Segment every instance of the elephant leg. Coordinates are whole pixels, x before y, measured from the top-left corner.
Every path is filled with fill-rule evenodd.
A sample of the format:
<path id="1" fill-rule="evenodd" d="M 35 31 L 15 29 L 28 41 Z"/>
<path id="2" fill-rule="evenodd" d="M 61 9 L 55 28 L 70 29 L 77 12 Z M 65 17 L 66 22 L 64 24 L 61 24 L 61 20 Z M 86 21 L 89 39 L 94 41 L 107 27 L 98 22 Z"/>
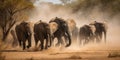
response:
<path id="1" fill-rule="evenodd" d="M 19 43 L 19 46 L 23 45 L 20 43 L 23 41 L 19 40 L 18 39 Z"/>
<path id="2" fill-rule="evenodd" d="M 45 49 L 49 48 L 48 47 L 48 37 L 46 40 Z"/>
<path id="3" fill-rule="evenodd" d="M 98 33 L 96 37 L 96 42 L 99 43 L 100 41 L 100 35 Z"/>
<path id="4" fill-rule="evenodd" d="M 100 40 L 102 40 L 102 31 L 100 34 Z"/>
<path id="5" fill-rule="evenodd" d="M 106 33 L 107 33 L 105 29 L 104 31 L 104 41 L 106 44 Z"/>
<path id="6" fill-rule="evenodd" d="M 84 40 L 83 44 L 84 46 L 87 42 L 87 38 L 89 37 L 85 36 L 84 36 L 83 40 Z"/>
<path id="7" fill-rule="evenodd" d="M 41 51 L 42 51 L 44 47 L 44 39 L 41 39 L 41 45 L 40 43 Z"/>
<path id="8" fill-rule="evenodd" d="M 54 42 L 54 38 L 56 37 L 50 36 L 50 45 L 47 47 L 51 47 L 53 42 Z"/>
<path id="9" fill-rule="evenodd" d="M 29 37 L 28 40 L 28 44 L 27 48 L 30 48 L 31 46 L 31 37 Z"/>
<path id="10" fill-rule="evenodd" d="M 35 40 L 35 46 L 36 48 L 38 44 L 38 40 Z"/>
<path id="11" fill-rule="evenodd" d="M 26 46 L 26 42 L 24 40 L 23 42 L 23 50 L 25 50 Z"/>
<path id="12" fill-rule="evenodd" d="M 86 39 L 84 39 L 83 44 L 84 46 L 86 43 Z"/>
<path id="13" fill-rule="evenodd" d="M 34 38 L 35 42 L 35 46 L 36 48 L 39 40 L 35 34 L 34 35 L 35 40 Z"/>
<path id="14" fill-rule="evenodd" d="M 68 37 L 67 39 L 68 36 L 64 34 L 65 42 L 67 45 L 68 43 Z"/>
<path id="15" fill-rule="evenodd" d="M 80 32 L 79 34 L 79 44 L 82 45 L 83 35 L 82 36 Z"/>
<path id="16" fill-rule="evenodd" d="M 95 40 L 95 35 L 92 35 L 90 38 L 90 39 L 93 43 Z"/>
<path id="17" fill-rule="evenodd" d="M 59 46 L 61 42 L 60 39 L 61 41 L 61 37 L 59 37 L 61 36 L 57 37 L 58 41 L 56 44 L 56 46 Z"/>
<path id="18" fill-rule="evenodd" d="M 79 43 L 81 46 L 82 42 L 82 37 L 80 37 L 79 39 Z"/>

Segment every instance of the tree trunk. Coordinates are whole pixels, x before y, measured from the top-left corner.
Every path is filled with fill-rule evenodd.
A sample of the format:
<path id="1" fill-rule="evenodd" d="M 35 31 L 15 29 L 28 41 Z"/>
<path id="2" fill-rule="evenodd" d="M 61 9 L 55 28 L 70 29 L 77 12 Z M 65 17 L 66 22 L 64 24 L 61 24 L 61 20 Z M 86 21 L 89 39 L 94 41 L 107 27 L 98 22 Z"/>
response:
<path id="1" fill-rule="evenodd" d="M 3 34 L 2 41 L 6 42 L 5 41 L 9 33 L 11 28 L 13 27 L 16 22 L 15 22 L 12 24 L 11 25 L 7 30 L 3 29 Z M 5 26 L 4 28 L 6 28 Z"/>
<path id="2" fill-rule="evenodd" d="M 3 41 L 5 41 L 9 33 L 8 29 L 7 32 L 3 32 L 2 42 Z"/>

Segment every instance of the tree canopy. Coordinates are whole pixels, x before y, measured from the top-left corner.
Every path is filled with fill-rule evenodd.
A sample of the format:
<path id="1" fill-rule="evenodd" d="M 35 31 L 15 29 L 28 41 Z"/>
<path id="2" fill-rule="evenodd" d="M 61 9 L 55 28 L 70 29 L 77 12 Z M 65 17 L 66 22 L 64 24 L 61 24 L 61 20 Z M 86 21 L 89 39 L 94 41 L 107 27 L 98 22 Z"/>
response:
<path id="1" fill-rule="evenodd" d="M 8 34 L 13 25 L 19 20 L 21 20 L 25 18 L 26 17 L 28 16 L 25 16 L 25 14 L 26 12 L 34 7 L 32 2 L 31 2 L 27 0 L 0 0 L 0 26 L 2 29 L 3 35 L 2 40 L 4 41 Z"/>
<path id="2" fill-rule="evenodd" d="M 120 13 L 120 0 L 59 0 L 64 3 L 63 4 L 71 7 L 74 13 L 75 12 L 81 11 L 85 12 L 83 11 L 87 12 L 85 11 L 90 11 L 95 7 L 97 6 L 98 7 L 102 10 L 101 11 L 107 12 L 112 14 L 116 14 Z M 72 2 L 68 4 L 69 3 L 65 3 L 70 1 Z"/>

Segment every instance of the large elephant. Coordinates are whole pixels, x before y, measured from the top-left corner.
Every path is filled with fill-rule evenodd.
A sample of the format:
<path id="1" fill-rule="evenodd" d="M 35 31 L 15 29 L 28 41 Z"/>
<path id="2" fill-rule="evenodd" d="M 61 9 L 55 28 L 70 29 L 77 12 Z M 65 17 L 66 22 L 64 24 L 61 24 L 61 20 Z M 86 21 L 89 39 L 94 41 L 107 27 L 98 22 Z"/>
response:
<path id="1" fill-rule="evenodd" d="M 99 42 L 102 40 L 103 32 L 104 34 L 104 40 L 106 43 L 106 37 L 107 29 L 107 25 L 105 23 L 101 22 L 94 21 L 93 23 L 90 23 L 90 25 L 94 25 L 96 29 L 95 34 L 96 41 Z"/>
<path id="2" fill-rule="evenodd" d="M 85 25 L 81 27 L 80 26 L 79 35 L 80 45 L 81 43 L 85 44 L 89 42 L 93 39 L 94 35 L 94 31 L 96 31 L 92 28 L 96 28 L 89 25 Z"/>
<path id="3" fill-rule="evenodd" d="M 29 23 L 23 21 L 23 22 L 20 23 L 20 24 L 15 27 L 16 34 L 18 39 L 19 45 L 22 46 L 23 44 L 23 51 L 26 47 L 26 41 L 28 41 L 28 45 L 27 48 L 30 48 L 31 46 L 31 32 Z"/>
<path id="4" fill-rule="evenodd" d="M 57 24 L 57 28 L 55 32 L 54 31 L 52 39 L 53 41 L 56 36 L 58 40 L 58 41 L 56 45 L 56 46 L 60 46 L 58 45 L 63 44 L 62 36 L 65 36 L 63 37 L 67 36 L 69 42 L 67 44 L 66 42 L 66 47 L 70 46 L 71 44 L 71 37 L 69 31 L 68 26 L 66 22 L 65 20 L 64 22 L 64 19 L 56 17 L 56 18 L 51 20 L 50 22 L 49 20 L 49 23 L 53 23 L 53 22 Z"/>
<path id="5" fill-rule="evenodd" d="M 40 41 L 41 44 L 40 45 L 42 51 L 45 47 L 46 50 L 48 47 L 48 43 L 50 35 L 49 24 L 46 23 L 41 21 L 41 20 L 35 24 L 34 25 L 34 35 L 35 41 L 35 45 L 36 47 L 39 41 Z M 46 43 L 44 48 L 44 46 L 44 39 L 46 39 Z"/>
<path id="6" fill-rule="evenodd" d="M 73 45 L 74 44 L 76 44 L 78 36 L 78 26 L 77 28 L 76 23 L 74 19 L 67 19 L 67 21 L 66 21 L 68 25 L 71 36 Z M 66 38 L 66 40 L 67 40 L 67 39 Z"/>

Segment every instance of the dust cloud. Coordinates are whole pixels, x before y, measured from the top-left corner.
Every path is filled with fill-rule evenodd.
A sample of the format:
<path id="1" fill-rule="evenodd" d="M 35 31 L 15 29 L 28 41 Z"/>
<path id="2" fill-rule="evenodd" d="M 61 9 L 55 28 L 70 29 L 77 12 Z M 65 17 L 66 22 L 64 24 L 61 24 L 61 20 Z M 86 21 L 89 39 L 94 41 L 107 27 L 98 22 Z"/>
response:
<path id="1" fill-rule="evenodd" d="M 39 2 L 39 0 L 38 1 L 34 3 L 35 7 L 35 8 L 30 16 L 30 18 L 29 18 L 31 22 L 36 22 L 40 20 L 47 22 L 49 22 L 52 18 L 56 17 L 60 17 L 66 20 L 69 19 L 74 19 L 76 21 L 77 25 L 78 29 L 79 28 L 85 24 L 88 24 L 94 21 L 106 22 L 107 26 L 108 25 L 107 37 L 107 41 L 108 42 L 104 43 L 104 39 L 103 38 L 101 43 L 90 43 L 84 46 L 80 46 L 79 44 L 79 40 L 78 38 L 76 43 L 78 44 L 76 44 L 71 46 L 71 47 L 63 49 L 63 51 L 82 50 L 80 51 L 85 50 L 120 50 L 120 44 L 119 46 L 120 39 L 119 34 L 120 36 L 120 30 L 119 32 L 120 28 L 119 26 L 120 22 L 119 20 L 120 18 L 120 14 L 116 14 L 112 15 L 112 18 L 110 14 L 111 13 L 105 12 L 103 12 L 100 7 L 100 5 L 95 5 L 97 6 L 92 7 L 90 11 L 84 10 L 85 11 L 78 10 L 80 11 L 73 12 L 73 9 L 70 7 L 60 4 L 55 4 L 48 2 Z"/>
<path id="2" fill-rule="evenodd" d="M 89 7 L 92 9 L 89 11 L 88 12 L 85 8 L 83 12 L 81 9 L 76 11 L 75 9 L 74 11 L 75 6 L 74 8 L 69 6 L 67 6 L 63 4 L 54 4 L 50 2 L 41 2 L 38 0 L 34 2 L 34 5 L 35 7 L 31 13 L 30 11 L 31 15 L 29 17 L 28 23 L 29 21 L 31 24 L 31 29 L 33 34 L 33 28 L 32 28 L 35 22 L 36 22 L 40 20 L 47 22 L 49 22 L 52 18 L 57 17 L 59 17 L 65 19 L 65 20 L 70 19 L 74 19 L 78 28 L 79 28 L 84 25 L 87 24 L 92 23 L 90 22 L 96 21 L 105 22 L 108 26 L 107 37 L 107 41 L 105 44 L 104 39 L 99 43 L 94 43 L 96 42 L 87 44 L 84 46 L 80 45 L 79 43 L 79 39 L 69 47 L 68 48 L 62 47 L 57 47 L 59 48 L 53 47 L 49 48 L 48 50 L 53 51 L 61 51 L 59 52 L 64 51 L 89 51 L 94 50 L 92 51 L 97 50 L 97 51 L 110 50 L 120 50 L 120 44 L 119 46 L 120 38 L 120 30 L 119 32 L 120 28 L 120 23 L 119 18 L 120 20 L 120 14 L 116 14 L 112 15 L 112 18 L 110 14 L 111 13 L 105 12 L 103 12 L 100 7 L 100 5 L 96 5 L 93 7 Z M 33 49 L 35 44 L 34 42 L 34 38 L 32 34 L 32 47 Z M 12 37 L 11 35 L 9 38 L 10 39 L 9 42 L 10 43 L 12 43 Z M 22 48 L 20 49 L 20 47 L 17 47 L 18 50 L 23 50 L 22 49 Z M 7 48 L 7 49 L 11 49 L 11 48 Z M 13 48 L 13 49 L 17 49 L 15 48 Z"/>

